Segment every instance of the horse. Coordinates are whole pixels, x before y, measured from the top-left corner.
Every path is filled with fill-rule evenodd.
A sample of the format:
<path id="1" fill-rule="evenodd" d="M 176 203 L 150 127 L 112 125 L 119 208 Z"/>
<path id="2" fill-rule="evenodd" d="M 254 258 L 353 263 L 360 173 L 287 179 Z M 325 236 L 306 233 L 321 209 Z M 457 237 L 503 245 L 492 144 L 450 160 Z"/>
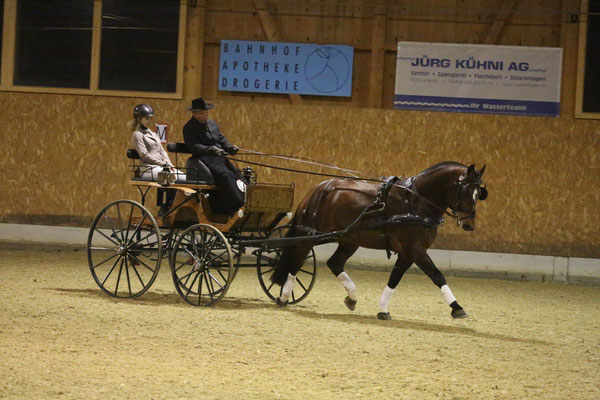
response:
<path id="1" fill-rule="evenodd" d="M 319 234 L 341 232 L 340 236 L 330 235 L 328 241 L 338 242 L 338 246 L 326 264 L 347 291 L 344 302 L 348 309 L 354 310 L 357 302 L 357 287 L 344 269 L 344 265 L 359 247 L 387 250 L 388 259 L 393 251 L 397 254 L 396 262 L 380 298 L 378 319 L 387 320 L 391 319 L 388 307 L 393 294 L 404 274 L 414 262 L 438 287 L 451 310 L 452 318 L 467 318 L 467 312 L 460 306 L 442 274 L 427 253 L 437 234 L 437 228 L 442 223 L 444 214 L 451 215 L 466 232 L 475 230 L 476 202 L 487 198 L 487 188 L 481 179 L 485 170 L 485 165 L 478 171 L 473 164 L 468 167 L 460 163 L 447 161 L 429 167 L 417 175 L 406 179 L 391 177 L 380 185 L 363 181 L 344 179 L 332 179 L 322 182 L 311 190 L 300 203 L 292 219 L 287 237 L 303 237 L 303 239 L 283 248 L 280 258 L 270 278 L 273 283 L 282 286 L 281 294 L 276 300 L 278 305 L 285 306 L 294 287 L 296 275 L 308 253 L 314 245 L 321 244 Z"/>

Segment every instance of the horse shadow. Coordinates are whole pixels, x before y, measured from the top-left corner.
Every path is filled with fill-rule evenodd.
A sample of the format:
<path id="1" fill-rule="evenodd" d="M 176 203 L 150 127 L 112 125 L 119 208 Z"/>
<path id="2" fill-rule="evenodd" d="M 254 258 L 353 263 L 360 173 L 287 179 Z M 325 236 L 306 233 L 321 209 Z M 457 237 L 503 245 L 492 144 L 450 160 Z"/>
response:
<path id="1" fill-rule="evenodd" d="M 502 334 L 496 334 L 479 331 L 470 327 L 445 325 L 413 320 L 398 319 L 390 320 L 379 320 L 374 316 L 354 314 L 332 314 L 320 313 L 309 310 L 300 310 L 288 308 L 285 310 L 307 318 L 318 319 L 327 319 L 340 322 L 389 328 L 430 332 L 449 334 L 455 334 L 485 339 L 492 339 L 510 342 L 516 342 L 530 344 L 552 345 L 552 343 L 546 342 L 541 340 L 520 338 Z"/>
<path id="2" fill-rule="evenodd" d="M 253 298 L 225 298 L 209 308 L 228 310 L 235 310 L 272 309 L 276 312 L 278 310 L 295 314 L 302 317 L 319 320 L 326 319 L 339 322 L 388 328 L 463 335 L 477 338 L 490 339 L 531 344 L 551 345 L 551 343 L 540 340 L 519 338 L 507 335 L 481 332 L 469 327 L 445 325 L 413 320 L 397 319 L 384 321 L 378 320 L 375 316 L 355 314 L 336 314 L 320 313 L 312 310 L 308 307 L 296 304 L 285 308 L 280 307 L 270 300 L 264 300 Z M 83 289 L 47 288 L 45 289 L 59 292 L 68 295 L 87 298 L 91 296 L 111 303 L 124 302 L 134 305 L 151 306 L 163 306 L 189 308 L 189 304 L 182 300 L 176 292 L 168 293 L 157 291 L 148 291 L 138 298 L 129 299 L 125 298 L 117 298 L 109 296 L 100 289 Z"/>

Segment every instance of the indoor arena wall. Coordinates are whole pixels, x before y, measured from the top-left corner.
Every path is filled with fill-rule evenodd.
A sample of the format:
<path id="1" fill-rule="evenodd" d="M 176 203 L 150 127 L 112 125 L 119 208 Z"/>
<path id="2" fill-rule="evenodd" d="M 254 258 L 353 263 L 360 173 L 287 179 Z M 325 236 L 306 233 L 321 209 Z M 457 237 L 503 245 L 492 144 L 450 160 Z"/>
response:
<path id="1" fill-rule="evenodd" d="M 471 233 L 462 232 L 451 220 L 441 228 L 435 248 L 600 258 L 600 231 L 596 221 L 600 211 L 600 192 L 596 189 L 600 178 L 600 122 L 592 120 L 406 111 L 334 106 L 270 104 L 238 101 L 231 98 L 218 99 L 212 114 L 229 140 L 244 149 L 305 157 L 379 176 L 411 176 L 436 163 L 448 160 L 487 166 L 485 176 L 490 198 L 478 204 L 477 229 Z M 130 145 L 130 134 L 126 128 L 133 106 L 140 102 L 150 102 L 157 112 L 157 122 L 168 124 L 168 141 L 182 141 L 181 129 L 190 116 L 186 109 L 189 101 L 5 92 L 0 94 L 0 120 L 4 122 L 1 137 L 6 150 L 0 160 L 0 222 L 76 226 L 88 226 L 97 212 L 108 202 L 122 198 L 139 199 L 137 188 L 127 185 L 130 172 L 125 152 Z M 256 167 L 260 182 L 296 183 L 296 205 L 309 189 L 324 178 Z M 309 165 L 262 159 L 266 163 L 332 173 Z"/>

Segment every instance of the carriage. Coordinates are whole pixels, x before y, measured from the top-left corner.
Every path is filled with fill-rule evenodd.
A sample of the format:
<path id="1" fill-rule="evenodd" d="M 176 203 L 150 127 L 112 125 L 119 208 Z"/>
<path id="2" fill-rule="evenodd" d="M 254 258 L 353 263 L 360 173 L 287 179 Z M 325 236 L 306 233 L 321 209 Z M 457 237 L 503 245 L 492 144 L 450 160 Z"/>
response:
<path id="1" fill-rule="evenodd" d="M 290 219 L 293 205 L 294 184 L 257 183 L 252 171 L 246 168 L 250 182 L 246 188 L 246 201 L 244 206 L 232 216 L 214 213 L 210 199 L 218 190 L 208 169 L 198 160 L 192 172 L 188 167 L 185 181 L 173 176 L 159 176 L 149 181 L 139 177 L 137 161 L 140 157 L 135 150 L 129 149 L 127 153 L 133 172 L 128 184 L 137 187 L 141 197 L 141 202 L 123 199 L 108 203 L 95 217 L 89 231 L 87 246 L 88 264 L 94 280 L 105 293 L 117 298 L 133 298 L 141 296 L 151 287 L 157 276 L 163 259 L 168 260 L 174 285 L 180 296 L 188 303 L 195 306 L 211 306 L 220 301 L 226 294 L 239 269 L 245 267 L 256 268 L 258 280 L 266 295 L 274 301 L 279 295 L 282 289 L 267 280 L 278 261 L 288 228 L 284 221 Z M 317 272 L 315 254 L 312 250 L 306 257 L 297 279 L 298 284 L 291 295 L 290 304 L 299 302 L 307 296 L 313 287 Z M 147 208 L 146 201 L 150 190 L 157 189 L 157 197 L 164 188 L 177 190 L 171 210 L 165 216 L 154 216 Z M 168 143 L 167 150 L 175 155 L 175 165 L 179 164 L 180 154 L 190 153 L 184 143 Z"/>

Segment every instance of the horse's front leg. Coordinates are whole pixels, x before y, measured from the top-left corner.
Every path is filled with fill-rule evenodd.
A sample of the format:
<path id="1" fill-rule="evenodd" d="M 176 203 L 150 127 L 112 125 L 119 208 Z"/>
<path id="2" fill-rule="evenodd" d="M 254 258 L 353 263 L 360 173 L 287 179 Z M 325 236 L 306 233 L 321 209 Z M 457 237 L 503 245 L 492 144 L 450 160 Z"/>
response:
<path id="1" fill-rule="evenodd" d="M 388 282 L 381 295 L 379 303 L 380 307 L 380 311 L 377 315 L 378 319 L 383 320 L 390 320 L 391 318 L 388 307 L 396 287 L 405 273 L 412 264 L 412 260 L 403 256 L 399 255 L 391 273 Z"/>
<path id="2" fill-rule="evenodd" d="M 466 318 L 468 315 L 458 303 L 450 288 L 447 284 L 444 276 L 435 265 L 424 249 L 416 252 L 415 262 L 418 266 L 440 289 L 448 305 L 452 308 L 451 315 L 454 318 Z"/>

